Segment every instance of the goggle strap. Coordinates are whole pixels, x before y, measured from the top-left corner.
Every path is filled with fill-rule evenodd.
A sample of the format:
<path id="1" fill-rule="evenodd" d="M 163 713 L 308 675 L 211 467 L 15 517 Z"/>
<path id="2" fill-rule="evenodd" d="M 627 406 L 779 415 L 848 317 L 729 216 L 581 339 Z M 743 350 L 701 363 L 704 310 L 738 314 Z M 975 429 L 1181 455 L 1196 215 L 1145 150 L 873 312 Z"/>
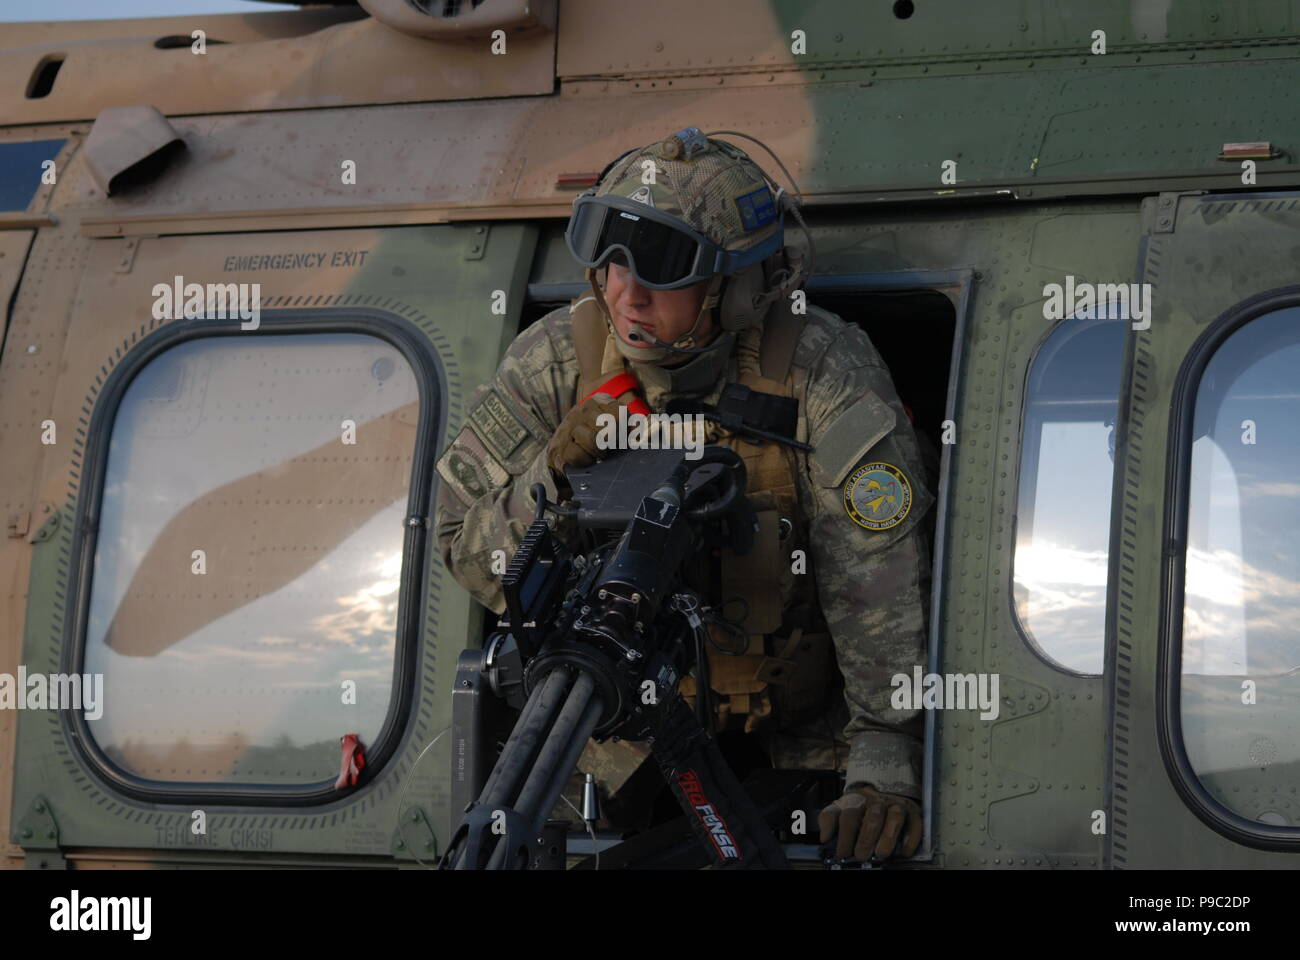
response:
<path id="1" fill-rule="evenodd" d="M 732 275 L 769 257 L 781 247 L 784 230 L 784 211 L 778 204 L 778 232 L 755 248 L 744 251 L 728 251 L 716 244 L 711 239 L 686 225 L 658 218 L 645 211 L 636 211 L 638 215 L 680 234 L 696 244 L 698 250 L 691 270 L 696 282 L 720 275 Z M 639 282 L 645 283 L 636 267 L 635 254 L 622 243 L 592 252 L 598 255 L 589 259 L 588 263 L 599 260 L 615 248 L 621 248 Z M 606 197 L 593 198 L 582 205 L 599 205 L 608 215 L 618 212 L 628 212 L 610 202 Z M 712 256 L 708 274 L 700 275 L 701 259 L 709 257 L 711 251 Z M 673 289 L 655 286 L 650 289 Z M 571 253 L 577 254 L 570 245 Z M 604 231 L 603 226 L 597 236 Z"/>

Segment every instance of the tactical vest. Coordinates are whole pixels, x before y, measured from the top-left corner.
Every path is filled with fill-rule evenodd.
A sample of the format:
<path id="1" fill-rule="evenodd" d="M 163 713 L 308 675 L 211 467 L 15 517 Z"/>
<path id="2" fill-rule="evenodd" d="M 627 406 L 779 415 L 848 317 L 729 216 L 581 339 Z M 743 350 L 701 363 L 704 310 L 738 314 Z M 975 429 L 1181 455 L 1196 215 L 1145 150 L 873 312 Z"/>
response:
<path id="1" fill-rule="evenodd" d="M 710 625 L 709 670 L 719 729 L 742 726 L 747 733 L 770 719 L 782 726 L 810 719 L 821 711 L 831 691 L 834 674 L 832 641 L 822 620 L 804 535 L 807 527 L 801 514 L 796 484 L 797 452 L 792 447 L 772 441 L 755 442 L 710 422 L 708 442 L 730 447 L 744 460 L 747 470 L 747 493 L 760 525 L 751 550 L 742 557 L 725 548 L 719 560 L 720 612 L 736 629 Z M 788 300 L 774 303 L 763 326 L 744 329 L 737 340 L 738 383 L 758 392 L 794 398 L 798 401 L 798 439 L 806 439 L 804 393 L 808 372 L 791 364 L 804 319 L 790 312 Z M 579 367 L 578 399 L 629 369 L 593 297 L 584 297 L 571 304 L 572 334 Z M 681 681 L 681 691 L 693 704 L 696 679 L 688 677 Z M 799 561 L 804 565 L 797 575 L 793 569 Z"/>

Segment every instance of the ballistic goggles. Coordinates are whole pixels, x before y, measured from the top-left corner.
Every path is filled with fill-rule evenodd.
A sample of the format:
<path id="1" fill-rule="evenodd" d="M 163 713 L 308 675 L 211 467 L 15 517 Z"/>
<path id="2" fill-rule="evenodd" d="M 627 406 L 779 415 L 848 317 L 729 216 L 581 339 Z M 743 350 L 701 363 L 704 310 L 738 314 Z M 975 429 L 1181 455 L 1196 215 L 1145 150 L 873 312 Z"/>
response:
<path id="1" fill-rule="evenodd" d="M 582 266 L 597 270 L 614 258 L 618 263 L 624 260 L 639 284 L 650 289 L 677 289 L 693 285 L 718 275 L 732 275 L 775 254 L 783 246 L 783 210 L 778 215 L 779 229 L 758 246 L 744 251 L 728 251 L 672 216 L 643 203 L 612 194 L 602 196 L 584 195 L 577 198 L 566 231 L 566 242 L 571 253 Z"/>

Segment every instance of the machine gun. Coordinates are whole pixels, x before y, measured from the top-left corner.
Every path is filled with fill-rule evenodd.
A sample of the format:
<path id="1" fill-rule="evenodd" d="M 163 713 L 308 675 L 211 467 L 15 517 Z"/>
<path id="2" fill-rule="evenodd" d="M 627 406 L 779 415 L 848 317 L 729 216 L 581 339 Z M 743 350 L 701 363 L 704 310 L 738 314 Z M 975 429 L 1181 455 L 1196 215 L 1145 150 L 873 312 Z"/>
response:
<path id="1" fill-rule="evenodd" d="M 697 662 L 706 669 L 700 598 L 683 584 L 682 565 L 711 537 L 725 537 L 742 554 L 751 547 L 756 518 L 745 496 L 744 462 L 727 447 L 706 447 L 698 461 L 687 461 L 681 451 L 628 451 L 586 469 L 567 471 L 577 506 L 549 505 L 541 483 L 532 487 L 538 512 L 502 578 L 507 612 L 482 650 L 464 651 L 459 661 L 453 700 L 453 809 L 465 812 L 440 866 L 450 869 L 527 869 L 558 859 L 542 830 L 589 738 L 645 740 L 698 838 L 718 866 L 786 867 L 783 852 L 701 721 L 709 716 L 707 678 L 702 676 L 694 714 L 678 691 L 678 680 Z M 490 752 L 485 736 L 486 688 L 520 711 L 512 733 L 485 778 Z M 577 521 L 579 530 L 600 542 L 583 554 L 572 554 L 547 525 L 546 510 Z"/>

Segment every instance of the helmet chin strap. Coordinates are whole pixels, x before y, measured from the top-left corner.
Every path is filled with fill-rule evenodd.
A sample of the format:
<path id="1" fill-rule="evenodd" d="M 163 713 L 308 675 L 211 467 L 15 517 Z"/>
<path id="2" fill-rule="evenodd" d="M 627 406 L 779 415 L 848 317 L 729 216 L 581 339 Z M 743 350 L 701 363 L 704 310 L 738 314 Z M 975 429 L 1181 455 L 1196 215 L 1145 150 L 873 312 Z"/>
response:
<path id="1" fill-rule="evenodd" d="M 632 335 L 633 342 L 623 338 L 614 322 L 596 275 L 596 270 L 588 268 L 586 272 L 593 293 L 608 327 L 624 357 L 632 362 L 657 364 L 674 355 L 693 356 L 705 353 L 718 348 L 726 342 L 725 338 L 714 337 L 714 344 L 702 347 L 695 347 L 697 332 L 704 318 L 718 303 L 722 277 L 717 275 L 710 279 L 708 288 L 695 321 L 687 332 L 670 343 L 651 336 Z M 648 341 L 652 346 L 637 345 Z"/>

